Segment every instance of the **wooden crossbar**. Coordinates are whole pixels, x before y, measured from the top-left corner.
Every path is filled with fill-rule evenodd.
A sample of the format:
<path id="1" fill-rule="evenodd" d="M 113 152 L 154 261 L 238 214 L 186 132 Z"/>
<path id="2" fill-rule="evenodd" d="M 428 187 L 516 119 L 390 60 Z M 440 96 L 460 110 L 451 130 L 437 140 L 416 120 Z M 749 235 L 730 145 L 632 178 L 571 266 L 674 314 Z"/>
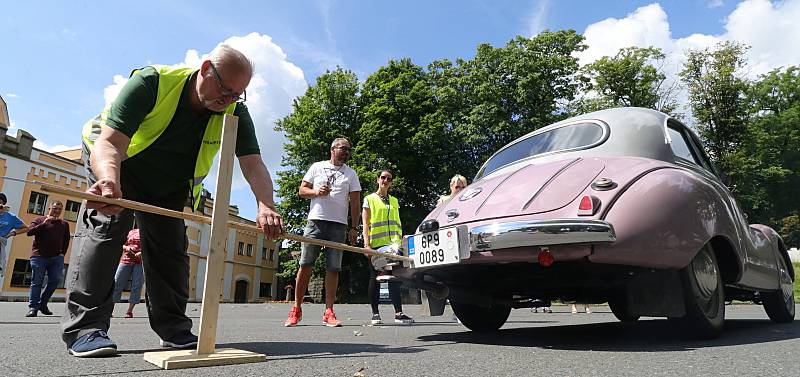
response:
<path id="1" fill-rule="evenodd" d="M 71 195 L 86 200 L 115 205 L 125 208 L 145 212 L 207 224 L 212 224 L 212 218 L 192 213 L 187 213 L 163 208 L 126 199 L 108 198 L 72 189 L 61 187 L 38 181 L 31 182 L 41 186 L 42 191 Z M 315 239 L 290 233 L 284 233 L 281 237 L 289 240 L 301 242 L 373 256 L 380 256 L 390 259 L 408 262 L 414 261 L 411 257 L 380 252 L 376 250 L 358 247 L 331 241 Z M 252 232 L 261 233 L 262 231 L 258 226 L 232 221 L 227 221 L 227 227 Z M 217 198 L 215 205 L 219 203 Z"/>

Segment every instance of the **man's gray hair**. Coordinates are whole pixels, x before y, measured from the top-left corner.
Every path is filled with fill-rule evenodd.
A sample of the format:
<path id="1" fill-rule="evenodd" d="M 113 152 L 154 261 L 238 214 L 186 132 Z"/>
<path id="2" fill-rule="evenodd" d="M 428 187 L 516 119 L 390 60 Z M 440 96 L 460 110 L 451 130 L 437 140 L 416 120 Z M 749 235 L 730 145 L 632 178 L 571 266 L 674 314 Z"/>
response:
<path id="1" fill-rule="evenodd" d="M 333 140 L 331 144 L 331 148 L 332 148 L 336 147 L 339 142 L 343 141 L 348 143 L 349 144 L 350 144 L 349 140 L 347 138 L 341 137 Z"/>
<path id="2" fill-rule="evenodd" d="M 239 51 L 226 44 L 220 44 L 212 51 L 208 59 L 220 70 L 232 70 L 248 74 L 251 78 L 254 71 L 254 67 L 252 61 Z"/>

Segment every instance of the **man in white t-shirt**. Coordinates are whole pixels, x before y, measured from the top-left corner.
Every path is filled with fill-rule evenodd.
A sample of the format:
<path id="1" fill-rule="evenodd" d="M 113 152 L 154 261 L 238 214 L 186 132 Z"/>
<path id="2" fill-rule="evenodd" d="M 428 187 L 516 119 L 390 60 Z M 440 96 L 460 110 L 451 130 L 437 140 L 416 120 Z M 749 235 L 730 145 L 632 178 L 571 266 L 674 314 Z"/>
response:
<path id="1" fill-rule="evenodd" d="M 346 239 L 353 245 L 358 235 L 360 195 L 361 187 L 358 177 L 353 169 L 344 163 L 350 158 L 350 142 L 344 138 L 337 138 L 332 142 L 330 152 L 331 157 L 329 161 L 322 161 L 313 163 L 303 178 L 299 190 L 300 197 L 311 201 L 307 224 L 304 231 L 306 237 L 343 243 Z M 302 318 L 301 305 L 312 274 L 312 269 L 320 250 L 324 249 L 326 260 L 325 293 L 326 310 L 323 316 L 323 324 L 330 327 L 338 327 L 342 324 L 335 316 L 333 309 L 338 283 L 338 276 L 341 269 L 342 251 L 303 243 L 295 289 L 295 302 L 283 326 L 294 327 Z M 351 220 L 348 228 L 348 209 Z"/>

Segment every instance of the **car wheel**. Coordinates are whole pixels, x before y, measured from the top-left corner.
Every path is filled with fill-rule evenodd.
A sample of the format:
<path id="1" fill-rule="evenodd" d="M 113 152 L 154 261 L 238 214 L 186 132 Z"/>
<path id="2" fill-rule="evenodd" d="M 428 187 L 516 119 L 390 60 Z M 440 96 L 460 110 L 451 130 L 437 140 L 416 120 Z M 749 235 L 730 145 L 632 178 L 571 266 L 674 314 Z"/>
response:
<path id="1" fill-rule="evenodd" d="M 483 307 L 475 305 L 456 302 L 451 301 L 451 306 L 456 316 L 461 322 L 465 326 L 473 331 L 480 332 L 488 332 L 495 331 L 502 327 L 507 320 L 510 314 L 511 306 L 504 306 L 494 305 L 490 307 Z"/>
<path id="2" fill-rule="evenodd" d="M 626 296 L 624 292 L 619 294 L 615 297 L 609 300 L 608 303 L 610 309 L 614 315 L 619 321 L 629 323 L 639 321 L 640 315 L 632 314 L 629 307 Z"/>
<path id="3" fill-rule="evenodd" d="M 770 319 L 775 322 L 782 323 L 793 322 L 795 315 L 795 308 L 793 287 L 794 283 L 792 277 L 785 261 L 783 257 L 778 256 L 778 263 L 780 278 L 780 290 L 772 292 L 763 293 L 763 304 L 765 311 Z"/>
<path id="4" fill-rule="evenodd" d="M 706 244 L 696 255 L 689 265 L 681 271 L 682 277 L 686 315 L 683 320 L 685 324 L 693 334 L 702 339 L 716 338 L 720 335 L 724 325 L 725 310 L 723 285 L 717 261 L 712 248 L 710 244 Z"/>

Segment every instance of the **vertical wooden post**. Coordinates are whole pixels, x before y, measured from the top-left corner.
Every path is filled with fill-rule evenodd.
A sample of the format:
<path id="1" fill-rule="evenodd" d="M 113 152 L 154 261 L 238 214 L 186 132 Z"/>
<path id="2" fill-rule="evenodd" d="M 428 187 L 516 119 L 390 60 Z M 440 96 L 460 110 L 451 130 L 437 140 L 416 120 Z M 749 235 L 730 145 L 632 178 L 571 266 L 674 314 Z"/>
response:
<path id="1" fill-rule="evenodd" d="M 221 287 L 220 282 L 223 276 L 225 251 L 228 230 L 227 226 L 232 176 L 233 163 L 238 125 L 238 117 L 226 114 L 224 118 L 218 171 L 217 175 L 213 208 L 209 252 L 207 257 L 197 351 L 198 354 L 209 354 L 214 353 L 215 349 L 218 314 Z"/>
<path id="2" fill-rule="evenodd" d="M 144 353 L 144 359 L 164 369 L 172 369 L 256 362 L 260 362 L 266 359 L 265 355 L 237 349 L 215 349 L 221 285 L 224 269 L 225 248 L 228 231 L 228 216 L 233 164 L 238 124 L 238 117 L 225 114 L 223 122 L 223 129 L 219 156 L 220 156 L 211 226 L 210 246 L 206 266 L 198 344 L 196 350 L 185 350 L 154 352 Z"/>

